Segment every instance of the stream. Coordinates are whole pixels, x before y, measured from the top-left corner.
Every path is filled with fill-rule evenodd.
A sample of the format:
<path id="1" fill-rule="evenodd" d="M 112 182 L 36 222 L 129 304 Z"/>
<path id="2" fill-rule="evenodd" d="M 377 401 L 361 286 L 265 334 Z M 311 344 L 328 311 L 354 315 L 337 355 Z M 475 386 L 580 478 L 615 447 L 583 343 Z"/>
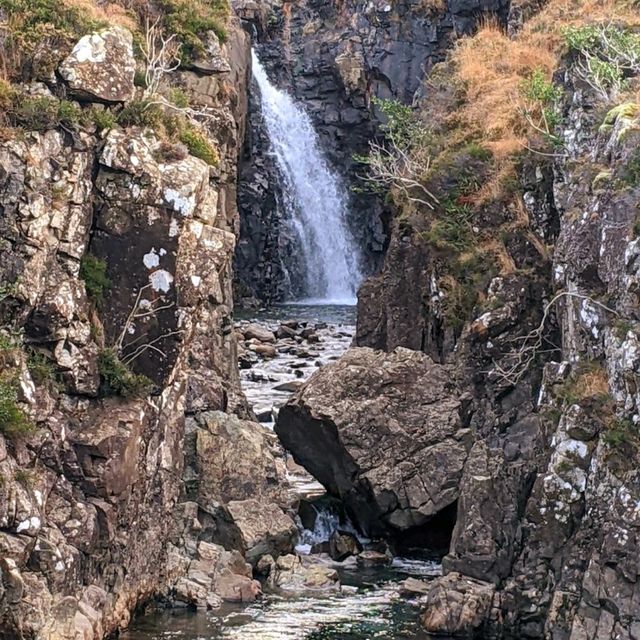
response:
<path id="1" fill-rule="evenodd" d="M 419 599 L 417 594 L 401 594 L 401 582 L 408 578 L 428 580 L 441 574 L 440 563 L 426 557 L 396 558 L 387 566 L 361 567 L 353 556 L 342 562 L 334 562 L 327 554 L 309 555 L 313 544 L 325 543 L 335 528 L 350 529 L 350 524 L 319 505 L 313 531 L 301 529 L 296 554 L 337 569 L 341 584 L 337 589 L 318 594 L 266 589 L 264 595 L 256 602 L 248 604 L 224 604 L 222 608 L 212 612 L 172 609 L 158 610 L 137 619 L 123 636 L 123 640 L 155 640 L 175 638 L 186 640 L 242 639 L 247 640 L 421 640 L 429 636 L 418 627 Z M 355 309 L 351 307 L 295 304 L 279 306 L 265 312 L 237 318 L 237 329 L 251 321 L 274 331 L 283 323 L 295 326 L 313 336 L 309 341 L 294 337 L 277 339 L 275 357 L 264 358 L 249 351 L 240 357 L 242 386 L 250 404 L 266 428 L 272 432 L 275 415 L 293 391 L 317 369 L 336 359 L 350 346 L 355 330 Z M 321 497 L 325 490 L 302 469 L 287 459 L 288 476 L 294 493 L 309 500 Z"/>

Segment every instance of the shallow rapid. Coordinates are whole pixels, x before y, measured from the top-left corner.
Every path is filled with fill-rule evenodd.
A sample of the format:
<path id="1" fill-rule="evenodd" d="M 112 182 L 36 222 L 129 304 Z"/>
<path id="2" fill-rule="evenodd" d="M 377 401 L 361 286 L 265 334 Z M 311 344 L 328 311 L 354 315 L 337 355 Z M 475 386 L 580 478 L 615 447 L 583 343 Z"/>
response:
<path id="1" fill-rule="evenodd" d="M 332 533 L 337 530 L 358 534 L 348 520 L 316 500 L 324 493 L 323 487 L 287 456 L 286 463 L 292 491 L 303 500 L 315 500 L 317 514 L 314 527 L 306 530 L 300 521 L 300 536 L 295 552 L 307 561 L 335 569 L 339 577 L 337 588 L 315 593 L 296 590 L 266 588 L 262 598 L 250 604 L 224 604 L 221 609 L 211 612 L 176 610 L 157 611 L 137 620 L 128 633 L 123 636 L 125 640 L 158 640 L 166 638 L 185 640 L 374 640 L 427 639 L 418 622 L 420 594 L 403 591 L 402 584 L 408 577 L 426 581 L 441 574 L 440 563 L 426 557 L 396 558 L 387 566 L 360 566 L 353 556 L 336 563 L 326 554 L 311 553 L 313 548 L 327 543 Z M 355 330 L 355 309 L 349 306 L 282 305 L 258 314 L 239 318 L 235 329 L 240 333 L 251 322 L 276 333 L 281 326 L 296 326 L 298 336 L 279 337 L 275 345 L 275 355 L 264 357 L 252 351 L 250 341 L 241 346 L 242 385 L 249 402 L 263 422 L 262 427 L 271 431 L 278 410 L 288 398 L 314 371 L 336 359 L 350 346 Z"/>

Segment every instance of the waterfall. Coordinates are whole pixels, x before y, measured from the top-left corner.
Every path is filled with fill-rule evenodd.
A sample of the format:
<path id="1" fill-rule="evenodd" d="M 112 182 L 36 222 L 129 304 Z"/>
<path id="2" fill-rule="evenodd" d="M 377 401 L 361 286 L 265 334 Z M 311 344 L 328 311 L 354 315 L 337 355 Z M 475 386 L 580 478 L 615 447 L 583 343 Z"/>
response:
<path id="1" fill-rule="evenodd" d="M 329 166 L 321 151 L 317 135 L 308 114 L 285 92 L 278 89 L 270 82 L 264 69 L 254 50 L 252 55 L 254 76 L 261 93 L 262 112 L 275 159 L 283 177 L 284 206 L 284 218 L 296 242 L 296 249 L 303 267 L 305 281 L 301 289 L 309 302 L 354 304 L 361 277 L 357 247 L 346 223 L 348 194 L 340 179 Z"/>

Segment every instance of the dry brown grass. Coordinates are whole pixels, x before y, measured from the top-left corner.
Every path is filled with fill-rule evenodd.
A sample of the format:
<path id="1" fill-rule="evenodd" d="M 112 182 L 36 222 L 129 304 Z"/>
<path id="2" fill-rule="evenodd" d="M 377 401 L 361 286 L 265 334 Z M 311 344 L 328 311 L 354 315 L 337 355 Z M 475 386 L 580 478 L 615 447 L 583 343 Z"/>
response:
<path id="1" fill-rule="evenodd" d="M 526 38 L 509 39 L 496 23 L 489 22 L 482 27 L 475 37 L 463 40 L 453 54 L 457 77 L 465 90 L 465 104 L 462 109 L 463 117 L 480 136 L 484 145 L 492 151 L 496 159 L 508 157 L 522 150 L 528 139 L 528 127 L 522 116 L 521 86 L 523 82 L 535 69 L 541 69 L 550 78 L 557 62 L 556 56 L 547 48 Z"/>
<path id="2" fill-rule="evenodd" d="M 445 0 L 420 0 L 416 6 L 416 11 L 430 14 L 444 13 L 447 5 Z"/>
<path id="3" fill-rule="evenodd" d="M 576 383 L 576 389 L 582 398 L 603 398 L 609 396 L 609 386 L 607 374 L 603 367 L 596 367 L 580 375 Z"/>
<path id="4" fill-rule="evenodd" d="M 632 26 L 640 26 L 640 12 L 629 3 L 618 0 L 550 0 L 541 12 L 525 23 L 521 33 L 516 38 L 509 38 L 494 21 L 485 22 L 475 36 L 463 39 L 453 53 L 453 59 L 456 78 L 463 89 L 465 101 L 460 114 L 468 127 L 478 134 L 484 146 L 490 149 L 498 161 L 521 151 L 527 146 L 533 132 L 523 113 L 525 105 L 521 93 L 522 83 L 538 69 L 550 80 L 564 50 L 562 33 L 564 28 L 593 22 L 614 20 Z"/>
<path id="5" fill-rule="evenodd" d="M 90 20 L 98 22 L 104 22 L 113 25 L 118 25 L 134 31 L 138 28 L 137 19 L 133 11 L 129 10 L 119 2 L 108 2 L 98 3 L 94 0 L 64 0 L 63 4 L 70 8 L 76 8 L 83 12 Z"/>

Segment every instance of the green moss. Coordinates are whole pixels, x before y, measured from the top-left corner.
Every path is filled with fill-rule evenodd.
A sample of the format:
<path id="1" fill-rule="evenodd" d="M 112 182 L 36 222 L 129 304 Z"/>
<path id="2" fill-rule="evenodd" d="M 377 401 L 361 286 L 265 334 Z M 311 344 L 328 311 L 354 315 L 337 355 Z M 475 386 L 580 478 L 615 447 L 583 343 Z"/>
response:
<path id="1" fill-rule="evenodd" d="M 207 32 L 213 31 L 222 42 L 226 41 L 227 35 L 225 26 L 229 12 L 229 5 L 227 0 L 158 0 L 158 4 L 162 11 L 164 28 L 167 33 L 175 34 L 181 44 L 180 56 L 183 62 L 187 63 L 205 52 L 205 40 Z"/>
<path id="2" fill-rule="evenodd" d="M 35 131 L 42 132 L 62 126 L 66 128 L 74 128 L 86 122 L 86 116 L 78 106 L 72 102 L 47 96 L 31 96 L 12 90 L 10 96 L 5 96 L 5 100 L 9 99 L 10 103 L 5 112 L 9 123 L 14 127 L 19 127 L 29 131 Z"/>
<path id="3" fill-rule="evenodd" d="M 35 428 L 33 424 L 19 406 L 17 400 L 17 385 L 14 381 L 0 380 L 0 432 L 6 437 L 12 439 L 18 439 L 33 433 Z"/>
<path id="4" fill-rule="evenodd" d="M 216 166 L 219 162 L 219 156 L 217 151 L 203 134 L 191 125 L 187 125 L 178 135 L 179 139 L 188 149 L 190 154 L 202 160 L 212 166 Z"/>
<path id="5" fill-rule="evenodd" d="M 639 435 L 637 426 L 629 419 L 616 418 L 609 423 L 602 436 L 603 440 L 609 447 L 616 448 L 624 445 L 636 443 Z"/>
<path id="6" fill-rule="evenodd" d="M 451 196 L 441 202 L 442 212 L 432 223 L 430 229 L 422 234 L 426 241 L 437 249 L 446 250 L 456 253 L 467 251 L 475 246 L 475 240 L 471 224 L 473 212 L 471 205 L 461 204 L 455 198 Z"/>
<path id="7" fill-rule="evenodd" d="M 80 266 L 80 277 L 84 282 L 88 297 L 98 308 L 102 305 L 104 298 L 104 293 L 111 287 L 111 282 L 107 276 L 107 266 L 105 261 L 91 254 L 88 253 L 83 256 Z"/>
<path id="8" fill-rule="evenodd" d="M 169 100 L 176 106 L 183 109 L 189 107 L 189 98 L 186 92 L 179 88 L 172 88 L 169 95 Z"/>
<path id="9" fill-rule="evenodd" d="M 157 128 L 161 126 L 163 122 L 163 113 L 159 106 L 151 103 L 147 100 L 134 100 L 127 104 L 127 106 L 118 114 L 117 123 L 123 126 L 135 126 Z"/>
<path id="10" fill-rule="evenodd" d="M 107 108 L 103 108 L 93 107 L 90 112 L 90 116 L 98 131 L 107 130 L 112 128 L 116 125 L 117 121 L 115 114 Z"/>
<path id="11" fill-rule="evenodd" d="M 33 479 L 32 472 L 28 470 L 22 469 L 17 469 L 14 474 L 14 480 L 19 483 L 25 486 L 31 486 Z"/>
<path id="12" fill-rule="evenodd" d="M 135 374 L 120 360 L 113 349 L 104 349 L 99 356 L 98 366 L 101 379 L 101 391 L 103 395 L 118 395 L 126 397 L 138 397 L 148 395 L 153 387 L 153 383 L 146 376 Z"/>
<path id="13" fill-rule="evenodd" d="M 142 88 L 147 88 L 147 82 L 146 71 L 139 68 L 135 70 L 134 77 L 134 86 Z"/>
<path id="14" fill-rule="evenodd" d="M 492 150 L 487 149 L 480 144 L 476 142 L 471 142 L 463 149 L 471 158 L 482 161 L 486 161 L 490 160 L 493 156 Z"/>
<path id="15" fill-rule="evenodd" d="M 640 149 L 636 149 L 627 161 L 622 171 L 621 180 L 624 185 L 630 187 L 636 187 L 640 186 Z"/>
<path id="16" fill-rule="evenodd" d="M 88 19 L 81 8 L 68 6 L 58 0 L 0 0 L 0 12 L 6 19 L 3 42 L 5 70 L 12 78 L 25 80 L 50 74 L 75 43 L 79 37 L 99 28 L 105 24 Z"/>

